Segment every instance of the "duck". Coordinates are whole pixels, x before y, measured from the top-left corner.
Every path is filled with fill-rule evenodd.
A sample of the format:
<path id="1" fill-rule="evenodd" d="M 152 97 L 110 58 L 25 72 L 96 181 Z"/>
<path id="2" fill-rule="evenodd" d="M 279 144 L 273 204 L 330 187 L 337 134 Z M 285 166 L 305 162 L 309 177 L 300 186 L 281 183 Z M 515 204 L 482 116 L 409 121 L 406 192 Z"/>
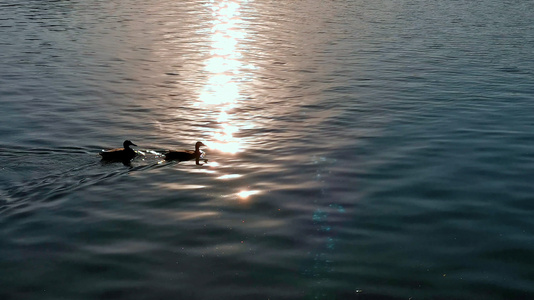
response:
<path id="1" fill-rule="evenodd" d="M 129 140 L 125 140 L 123 143 L 123 148 L 118 148 L 100 152 L 99 154 L 102 156 L 102 160 L 111 161 L 129 161 L 134 158 L 137 154 L 134 150 L 129 147 L 132 146 L 138 146 Z"/>
<path id="2" fill-rule="evenodd" d="M 176 151 L 178 150 L 170 150 L 165 153 L 164 152 L 165 160 L 167 160 L 188 161 L 189 160 L 195 159 L 197 165 L 200 165 L 199 161 L 202 153 L 200 150 L 201 145 L 202 146 L 206 146 L 206 145 L 199 141 L 200 142 L 196 142 L 194 151 L 188 150 Z M 207 162 L 207 159 L 203 161 Z"/>

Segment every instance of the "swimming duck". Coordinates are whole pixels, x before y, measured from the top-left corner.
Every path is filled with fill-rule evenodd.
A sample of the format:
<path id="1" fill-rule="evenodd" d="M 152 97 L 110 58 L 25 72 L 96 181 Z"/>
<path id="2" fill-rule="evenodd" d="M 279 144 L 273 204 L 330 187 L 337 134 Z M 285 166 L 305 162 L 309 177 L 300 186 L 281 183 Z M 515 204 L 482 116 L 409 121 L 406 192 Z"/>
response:
<path id="1" fill-rule="evenodd" d="M 197 142 L 195 145 L 195 151 L 187 150 L 180 151 L 172 150 L 167 151 L 164 155 L 165 155 L 165 160 L 172 160 L 185 161 L 194 159 L 196 160 L 196 164 L 199 165 L 199 163 L 200 157 L 202 153 L 201 153 L 199 148 L 202 146 L 207 146 L 201 142 Z M 203 161 L 207 162 L 207 159 Z"/>
<path id="2" fill-rule="evenodd" d="M 132 146 L 137 146 L 129 140 L 125 140 L 123 144 L 123 148 L 118 148 L 105 151 L 98 153 L 102 156 L 102 160 L 115 161 L 128 161 L 134 158 L 137 154 L 134 150 L 129 147 Z"/>

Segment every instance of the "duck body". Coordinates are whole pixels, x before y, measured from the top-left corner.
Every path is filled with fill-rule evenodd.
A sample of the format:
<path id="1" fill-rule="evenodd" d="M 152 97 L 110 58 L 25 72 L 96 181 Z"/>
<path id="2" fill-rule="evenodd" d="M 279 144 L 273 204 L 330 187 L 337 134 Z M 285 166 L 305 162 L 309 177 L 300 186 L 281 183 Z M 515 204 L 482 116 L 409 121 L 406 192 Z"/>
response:
<path id="1" fill-rule="evenodd" d="M 123 144 L 123 148 L 118 148 L 100 152 L 99 154 L 102 156 L 102 160 L 109 161 L 128 161 L 134 158 L 137 154 L 134 150 L 129 147 L 132 146 L 137 146 L 127 139 Z"/>
<path id="2" fill-rule="evenodd" d="M 181 151 L 175 150 L 170 150 L 165 153 L 165 159 L 168 160 L 175 160 L 184 161 L 200 158 L 201 152 L 196 153 L 195 151 L 185 150 Z"/>
<path id="3" fill-rule="evenodd" d="M 201 142 L 197 142 L 195 145 L 195 149 L 194 151 L 190 150 L 184 150 L 180 151 L 174 150 L 170 150 L 165 153 L 165 160 L 169 160 L 186 161 L 195 159 L 196 160 L 196 164 L 199 164 L 200 156 L 201 158 L 202 153 L 199 148 L 202 146 L 206 146 Z"/>

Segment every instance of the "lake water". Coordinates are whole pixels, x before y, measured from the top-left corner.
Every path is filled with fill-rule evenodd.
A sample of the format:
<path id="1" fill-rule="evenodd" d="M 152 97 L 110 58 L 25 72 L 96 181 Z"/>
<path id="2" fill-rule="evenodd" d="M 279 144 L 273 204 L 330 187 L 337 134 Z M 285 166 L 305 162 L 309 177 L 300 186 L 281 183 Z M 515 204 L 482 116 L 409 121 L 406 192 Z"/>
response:
<path id="1" fill-rule="evenodd" d="M 300 0 L 292 1 L 226 0 L 76 1 L 0 0 L 0 299 L 485 299 L 534 299 L 534 1 Z M 207 164 L 164 162 L 161 155 L 165 149 L 192 149 L 196 141 L 204 141 Z M 99 162 L 99 151 L 120 146 L 128 138 L 143 152 L 129 164 Z"/>

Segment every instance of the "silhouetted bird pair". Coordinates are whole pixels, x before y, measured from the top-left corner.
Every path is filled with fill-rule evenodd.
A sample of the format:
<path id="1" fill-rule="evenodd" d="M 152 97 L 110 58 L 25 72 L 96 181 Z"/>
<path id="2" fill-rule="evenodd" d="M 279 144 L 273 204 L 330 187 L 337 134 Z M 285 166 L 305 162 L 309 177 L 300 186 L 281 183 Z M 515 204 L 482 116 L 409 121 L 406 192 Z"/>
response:
<path id="1" fill-rule="evenodd" d="M 103 161 L 117 161 L 128 162 L 138 154 L 129 146 L 138 146 L 134 144 L 129 140 L 125 140 L 123 144 L 123 148 L 118 148 L 100 152 Z M 196 160 L 196 164 L 199 165 L 200 155 L 201 157 L 200 146 L 207 146 L 201 142 L 196 142 L 194 151 L 188 150 L 179 151 L 175 150 L 170 150 L 165 153 L 164 152 L 165 160 L 169 160 L 186 161 L 194 159 Z M 203 160 L 206 162 L 208 160 Z"/>

